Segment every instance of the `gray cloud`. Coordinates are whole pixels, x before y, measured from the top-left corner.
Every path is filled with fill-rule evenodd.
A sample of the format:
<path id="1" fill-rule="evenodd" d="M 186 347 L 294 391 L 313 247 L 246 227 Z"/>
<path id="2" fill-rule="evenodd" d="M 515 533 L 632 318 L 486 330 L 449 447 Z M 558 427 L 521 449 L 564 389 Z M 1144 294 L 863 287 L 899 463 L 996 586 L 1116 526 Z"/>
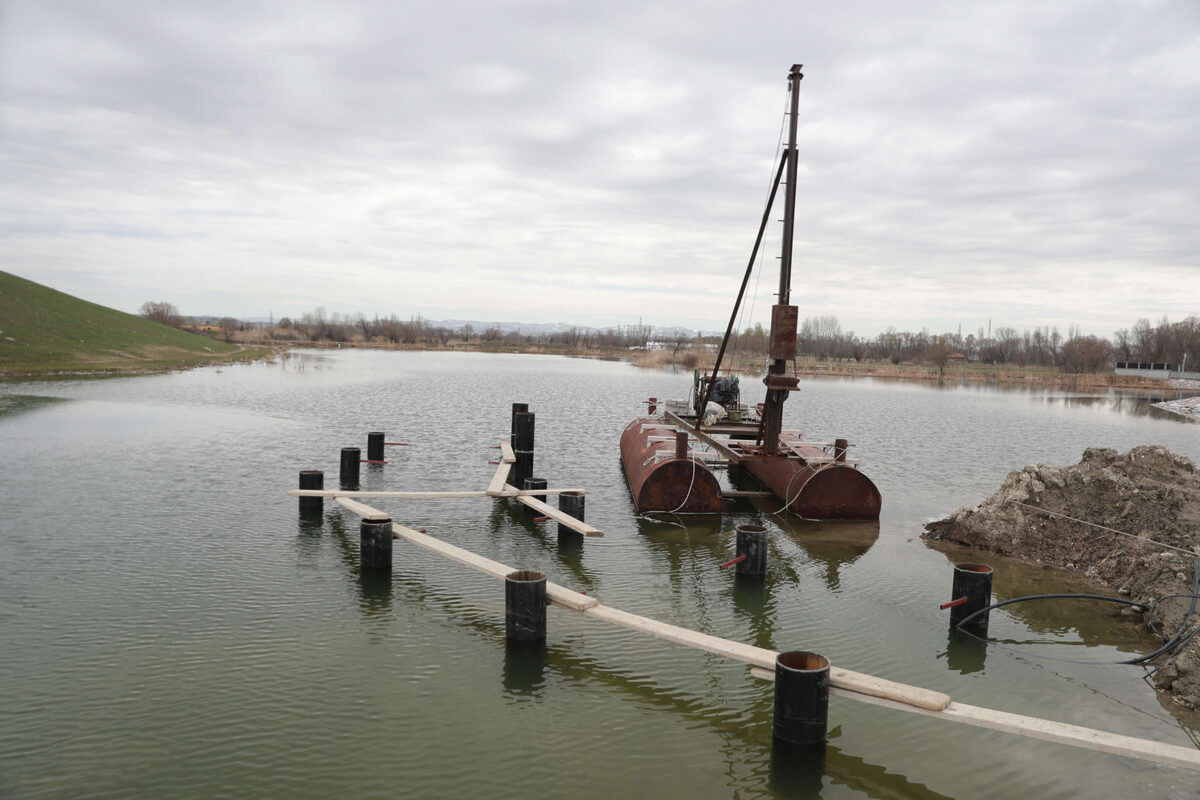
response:
<path id="1" fill-rule="evenodd" d="M 117 3 L 8 1 L 0 19 L 0 256 L 6 270 L 127 311 L 150 299 L 167 299 L 187 311 L 279 316 L 322 306 L 332 311 L 610 324 L 636 320 L 722 327 L 761 213 L 784 108 L 787 69 L 794 60 L 807 64 L 800 116 L 799 222 L 793 299 L 804 315 L 835 313 L 846 327 L 868 335 L 886 328 L 1070 325 L 1105 334 L 1139 318 L 1200 312 L 1196 225 L 1200 7 L 1188 2 L 939 3 L 634 3 Z M 758 283 L 757 316 L 765 320 L 776 278 L 768 272 Z M 775 268 L 773 242 L 762 265 Z"/>

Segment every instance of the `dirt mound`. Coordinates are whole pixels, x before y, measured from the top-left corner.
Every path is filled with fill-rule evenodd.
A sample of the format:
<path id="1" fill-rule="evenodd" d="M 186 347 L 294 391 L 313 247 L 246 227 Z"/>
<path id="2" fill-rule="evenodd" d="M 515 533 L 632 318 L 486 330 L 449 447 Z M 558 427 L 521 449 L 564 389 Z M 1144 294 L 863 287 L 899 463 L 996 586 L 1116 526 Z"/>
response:
<path id="1" fill-rule="evenodd" d="M 1148 602 L 1172 594 L 1193 594 L 1193 569 L 1200 550 L 1200 475 L 1192 461 L 1157 446 L 1141 446 L 1121 455 L 1114 449 L 1088 448 L 1079 464 L 1069 467 L 1031 465 L 1009 474 L 998 491 L 980 504 L 955 511 L 948 518 L 926 525 L 928 538 L 949 541 L 1083 573 L 1136 600 Z M 1200 639 L 1199 635 L 1155 672 L 1155 683 L 1180 704 L 1193 708 L 1200 706 Z M 1164 602 L 1153 617 L 1158 629 L 1171 636 L 1180 628 L 1191 605 L 1190 598 Z M 1200 623 L 1199 612 L 1189 622 L 1190 629 Z"/>

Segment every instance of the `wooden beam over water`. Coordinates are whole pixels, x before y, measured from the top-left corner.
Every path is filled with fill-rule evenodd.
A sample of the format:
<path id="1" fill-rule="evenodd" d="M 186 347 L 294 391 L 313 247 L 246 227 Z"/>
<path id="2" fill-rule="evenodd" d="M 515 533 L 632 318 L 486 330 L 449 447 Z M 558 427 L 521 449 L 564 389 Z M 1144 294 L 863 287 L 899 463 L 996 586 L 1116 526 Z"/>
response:
<path id="1" fill-rule="evenodd" d="M 1084 748 L 1179 767 L 1200 770 L 1200 750 L 1142 739 L 1080 726 L 965 704 L 951 701 L 944 709 L 934 711 L 899 704 L 889 699 L 880 697 L 857 696 L 836 686 L 831 680 L 830 693 L 897 710 L 912 712 L 935 718 Z M 758 679 L 774 681 L 774 670 L 752 667 L 751 674 Z"/>
<path id="2" fill-rule="evenodd" d="M 1200 750 L 1148 740 L 1032 717 L 954 702 L 950 695 L 830 666 L 830 691 L 838 696 L 943 720 L 992 729 L 1172 766 L 1200 771 Z M 773 680 L 776 652 L 680 627 L 603 605 L 595 598 L 547 581 L 547 599 L 551 604 L 666 640 L 748 663 L 755 677 Z M 393 522 L 393 530 L 400 538 L 495 577 L 503 578 L 517 570 Z M 359 513 L 387 514 L 355 502 Z"/>
<path id="3" fill-rule="evenodd" d="M 664 418 L 691 434 L 701 441 L 707 444 L 734 464 L 739 464 L 746 460 L 755 458 L 741 453 L 729 447 L 723 442 L 705 433 L 689 422 L 670 411 L 664 411 Z"/>
<path id="4" fill-rule="evenodd" d="M 500 495 L 493 495 L 488 491 L 367 491 L 296 489 L 288 490 L 288 496 L 304 497 L 393 498 L 420 499 L 464 498 L 473 497 L 522 497 L 560 494 L 570 492 L 586 493 L 586 490 L 577 488 L 553 488 L 530 490 L 518 490 L 509 484 Z"/>
<path id="5" fill-rule="evenodd" d="M 598 529 L 537 499 L 531 495 L 544 493 L 550 490 L 537 490 L 523 492 L 514 495 L 519 502 L 533 509 L 571 529 L 586 536 L 593 537 L 603 536 L 602 532 Z M 507 489 L 516 491 L 515 487 L 508 484 Z M 559 493 L 571 490 L 558 490 Z"/>

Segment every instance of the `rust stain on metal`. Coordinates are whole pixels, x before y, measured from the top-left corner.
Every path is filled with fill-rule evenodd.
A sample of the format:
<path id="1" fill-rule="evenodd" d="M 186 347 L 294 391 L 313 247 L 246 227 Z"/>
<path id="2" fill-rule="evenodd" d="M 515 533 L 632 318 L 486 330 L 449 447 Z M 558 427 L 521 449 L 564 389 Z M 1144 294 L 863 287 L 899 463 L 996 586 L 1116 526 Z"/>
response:
<path id="1" fill-rule="evenodd" d="M 706 466 L 686 457 L 676 457 L 676 429 L 651 417 L 638 417 L 627 426 L 621 437 L 621 452 L 626 474 L 638 512 L 657 511 L 673 511 L 679 513 L 720 513 L 722 492 L 719 483 Z M 662 440 L 651 441 L 652 437 Z"/>

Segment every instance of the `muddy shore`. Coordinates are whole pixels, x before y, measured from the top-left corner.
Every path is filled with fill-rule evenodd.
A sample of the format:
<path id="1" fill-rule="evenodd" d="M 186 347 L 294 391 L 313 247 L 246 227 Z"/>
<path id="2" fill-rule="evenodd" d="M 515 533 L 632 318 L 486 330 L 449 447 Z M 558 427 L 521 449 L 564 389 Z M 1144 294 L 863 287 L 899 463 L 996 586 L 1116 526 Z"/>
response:
<path id="1" fill-rule="evenodd" d="M 926 526 L 928 539 L 953 542 L 1082 574 L 1108 588 L 1111 594 L 1154 605 L 1153 610 L 1142 615 L 1142 623 L 1171 638 L 1182 630 L 1185 637 L 1200 626 L 1200 604 L 1192 601 L 1200 552 L 1200 474 L 1192 461 L 1158 446 L 1140 446 L 1124 454 L 1112 449 L 1088 448 L 1079 464 L 1067 467 L 1035 464 L 1009 474 L 998 491 L 986 500 Z M 1172 653 L 1152 662 L 1154 684 L 1176 703 L 1190 709 L 1200 708 L 1200 638 L 1199 634 Z"/>

